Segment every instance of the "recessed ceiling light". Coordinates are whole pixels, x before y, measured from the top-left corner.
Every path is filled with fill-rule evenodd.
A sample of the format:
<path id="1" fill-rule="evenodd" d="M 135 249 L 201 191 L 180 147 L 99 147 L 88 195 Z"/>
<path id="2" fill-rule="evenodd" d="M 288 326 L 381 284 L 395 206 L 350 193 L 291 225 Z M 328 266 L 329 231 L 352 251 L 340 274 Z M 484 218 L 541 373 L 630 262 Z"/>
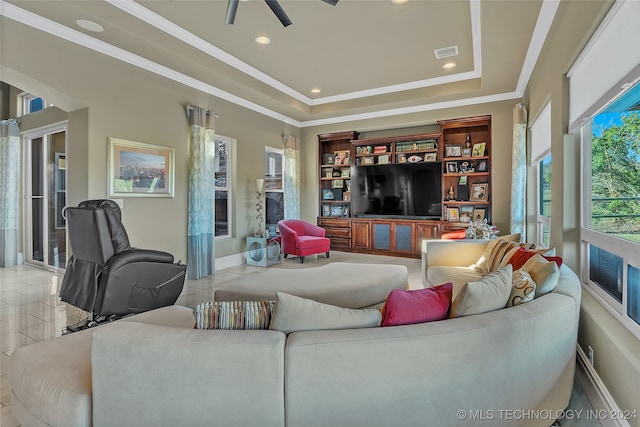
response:
<path id="1" fill-rule="evenodd" d="M 402 4 L 407 2 L 409 0 L 390 0 L 393 2 L 391 3 L 398 4 Z"/>
<path id="2" fill-rule="evenodd" d="M 313 88 L 312 90 L 311 88 L 311 93 L 317 94 L 321 92 L 321 90 L 317 88 Z"/>
<path id="3" fill-rule="evenodd" d="M 103 32 L 104 28 L 100 25 L 92 21 L 87 20 L 83 19 L 78 19 L 76 22 L 77 25 L 82 28 L 89 31 L 96 32 Z"/>
<path id="4" fill-rule="evenodd" d="M 445 69 L 450 69 L 456 67 L 456 63 L 452 62 L 449 62 L 443 65 L 444 70 Z"/>
<path id="5" fill-rule="evenodd" d="M 259 44 L 266 45 L 270 43 L 271 41 L 269 37 L 263 36 L 257 36 L 254 40 L 255 42 Z"/>

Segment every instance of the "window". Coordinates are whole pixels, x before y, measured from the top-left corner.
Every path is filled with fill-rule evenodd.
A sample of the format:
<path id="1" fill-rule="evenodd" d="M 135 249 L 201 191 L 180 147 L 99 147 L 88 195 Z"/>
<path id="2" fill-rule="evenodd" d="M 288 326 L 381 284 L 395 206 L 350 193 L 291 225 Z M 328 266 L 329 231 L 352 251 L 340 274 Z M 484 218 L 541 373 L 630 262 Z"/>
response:
<path id="1" fill-rule="evenodd" d="M 265 166 L 264 170 L 265 176 L 265 210 L 266 228 L 270 234 L 275 234 L 278 221 L 284 219 L 284 194 L 283 177 L 284 167 L 283 150 L 269 147 L 265 147 Z"/>
<path id="2" fill-rule="evenodd" d="M 536 184 L 537 201 L 536 216 L 536 244 L 540 246 L 550 247 L 551 207 L 551 108 L 551 104 L 547 103 L 530 126 L 531 139 L 530 156 L 530 165 L 536 168 L 538 178 Z"/>
<path id="3" fill-rule="evenodd" d="M 232 183 L 231 156 L 233 147 L 231 138 L 215 136 L 215 164 L 214 168 L 215 174 L 215 234 L 216 238 L 224 238 L 231 237 L 231 220 L 232 216 L 231 211 L 232 205 L 231 201 L 232 193 Z"/>
<path id="4" fill-rule="evenodd" d="M 22 98 L 22 114 L 20 115 L 25 115 L 39 111 L 54 105 L 41 98 L 28 93 L 24 93 L 19 96 Z"/>
<path id="5" fill-rule="evenodd" d="M 640 335 L 640 83 L 636 83 L 586 124 L 582 129 L 583 151 L 583 188 L 584 196 L 583 221 L 581 235 L 583 250 L 583 278 L 599 299 L 618 316 L 639 338 Z"/>
<path id="6" fill-rule="evenodd" d="M 538 163 L 538 180 L 537 185 L 538 189 L 537 230 L 537 245 L 548 247 L 550 246 L 550 242 L 551 208 L 551 155 L 549 154 Z"/>

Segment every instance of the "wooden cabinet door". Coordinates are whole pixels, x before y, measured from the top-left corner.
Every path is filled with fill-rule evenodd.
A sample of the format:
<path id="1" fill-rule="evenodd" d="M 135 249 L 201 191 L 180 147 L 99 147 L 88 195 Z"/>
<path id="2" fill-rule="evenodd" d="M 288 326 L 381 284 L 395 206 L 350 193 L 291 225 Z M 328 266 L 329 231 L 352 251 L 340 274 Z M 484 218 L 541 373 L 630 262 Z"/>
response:
<path id="1" fill-rule="evenodd" d="M 371 223 L 368 221 L 357 221 L 352 221 L 351 238 L 352 250 L 356 250 L 367 251 L 371 250 Z"/>
<path id="2" fill-rule="evenodd" d="M 441 227 L 439 222 L 435 222 L 431 223 L 415 223 L 415 236 L 416 234 L 415 242 L 415 246 L 414 250 L 416 254 L 421 254 L 422 246 L 422 241 L 429 239 L 440 239 L 440 231 Z"/>
<path id="3" fill-rule="evenodd" d="M 412 254 L 414 251 L 414 242 L 415 238 L 414 233 L 414 223 L 403 222 L 401 223 L 397 222 L 392 224 L 392 251 L 401 254 Z"/>

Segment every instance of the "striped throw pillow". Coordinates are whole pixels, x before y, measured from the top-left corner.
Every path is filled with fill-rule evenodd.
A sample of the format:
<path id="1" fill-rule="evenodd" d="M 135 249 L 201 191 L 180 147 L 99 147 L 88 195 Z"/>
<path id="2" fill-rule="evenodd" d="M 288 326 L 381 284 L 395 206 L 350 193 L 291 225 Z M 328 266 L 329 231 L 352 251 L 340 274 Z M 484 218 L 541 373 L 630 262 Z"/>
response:
<path id="1" fill-rule="evenodd" d="M 222 302 L 217 301 L 203 303 L 196 305 L 193 310 L 196 321 L 195 328 L 202 329 L 252 330 L 261 329 L 268 329 L 271 321 L 272 313 L 276 301 L 230 301 Z"/>

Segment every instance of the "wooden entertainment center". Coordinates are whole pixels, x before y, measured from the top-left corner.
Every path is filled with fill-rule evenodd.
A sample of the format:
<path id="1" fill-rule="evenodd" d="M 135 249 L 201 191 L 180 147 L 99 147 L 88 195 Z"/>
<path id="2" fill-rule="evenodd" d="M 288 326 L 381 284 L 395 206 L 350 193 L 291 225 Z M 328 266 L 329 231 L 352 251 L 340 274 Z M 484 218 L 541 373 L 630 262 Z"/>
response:
<path id="1" fill-rule="evenodd" d="M 440 238 L 443 233 L 466 228 L 471 219 L 486 219 L 491 223 L 491 116 L 481 116 L 469 118 L 439 121 L 440 132 L 369 139 L 358 139 L 359 133 L 355 131 L 332 133 L 318 135 L 319 164 L 319 214 L 317 223 L 326 230 L 327 237 L 331 238 L 331 248 L 335 250 L 414 257 L 420 257 L 422 240 Z M 352 195 L 361 199 L 370 194 L 370 189 L 361 184 L 352 188 L 351 177 L 355 167 L 364 168 L 371 166 L 420 163 L 439 162 L 441 196 L 437 203 L 431 203 L 428 215 L 407 216 L 401 215 L 352 215 Z M 398 212 L 404 212 L 401 198 L 393 197 L 398 205 Z M 419 186 L 421 182 L 411 182 L 415 186 Z"/>

